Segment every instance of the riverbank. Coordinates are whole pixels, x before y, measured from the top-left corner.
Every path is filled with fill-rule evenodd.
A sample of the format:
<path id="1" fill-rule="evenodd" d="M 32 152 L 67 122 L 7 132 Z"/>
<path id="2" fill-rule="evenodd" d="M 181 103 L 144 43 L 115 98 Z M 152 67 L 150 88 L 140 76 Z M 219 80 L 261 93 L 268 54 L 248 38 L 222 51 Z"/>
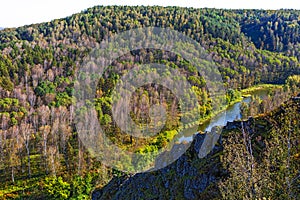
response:
<path id="1" fill-rule="evenodd" d="M 231 111 L 231 107 L 235 110 L 238 108 L 234 105 L 240 104 L 243 101 L 250 98 L 253 96 L 259 95 L 261 97 L 269 94 L 269 92 L 279 90 L 277 89 L 282 89 L 284 85 L 261 84 L 259 84 L 246 89 L 241 90 L 239 91 L 235 91 L 237 92 L 236 99 L 232 101 L 228 104 L 224 106 L 219 110 L 215 112 L 213 112 L 209 115 L 204 118 L 200 119 L 198 124 L 193 126 L 197 126 L 197 132 L 201 133 L 205 131 L 203 131 L 203 127 L 207 124 L 208 124 L 214 119 L 223 113 L 223 112 L 228 111 L 225 117 L 229 117 L 230 118 L 232 114 Z M 190 125 L 187 128 L 193 127 Z M 233 120 L 235 119 L 231 119 L 229 120 Z"/>
<path id="2" fill-rule="evenodd" d="M 252 86 L 248 88 L 244 89 L 241 90 L 241 93 L 243 97 L 247 97 L 251 96 L 252 93 L 262 90 L 269 90 L 282 88 L 285 85 L 273 84 L 257 84 L 259 85 Z"/>
<path id="3" fill-rule="evenodd" d="M 236 106 L 235 105 L 240 103 L 245 99 L 250 97 L 258 92 L 263 91 L 272 91 L 283 87 L 283 85 L 261 84 L 245 89 L 236 92 L 235 98 L 229 103 L 225 105 L 225 104 L 218 108 L 214 110 L 208 115 L 204 117 L 202 117 L 197 121 L 195 121 L 180 127 L 179 126 L 177 130 L 167 131 L 161 134 L 160 141 L 161 142 L 157 142 L 157 139 L 154 139 L 154 141 L 150 142 L 150 146 L 154 144 L 156 145 L 159 144 L 166 144 L 168 140 L 169 141 L 172 141 L 178 134 L 184 130 L 189 129 L 194 129 L 196 134 L 196 132 L 202 133 L 203 131 L 202 129 L 204 125 L 205 125 L 211 122 L 211 120 L 217 117 L 232 107 Z M 142 147 L 139 151 L 144 152 L 145 148 L 146 147 Z M 235 119 L 230 119 L 233 120 Z"/>

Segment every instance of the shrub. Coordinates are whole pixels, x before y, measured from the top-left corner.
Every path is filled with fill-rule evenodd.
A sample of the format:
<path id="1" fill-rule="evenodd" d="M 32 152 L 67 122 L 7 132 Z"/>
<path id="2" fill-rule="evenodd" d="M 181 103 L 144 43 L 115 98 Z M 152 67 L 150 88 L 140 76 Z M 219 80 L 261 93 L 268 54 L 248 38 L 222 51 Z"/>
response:
<path id="1" fill-rule="evenodd" d="M 50 196 L 54 199 L 68 199 L 70 196 L 70 190 L 71 188 L 69 183 L 64 181 L 63 181 L 62 177 L 49 177 L 51 178 L 46 177 L 44 185 L 46 190 L 49 196 Z"/>

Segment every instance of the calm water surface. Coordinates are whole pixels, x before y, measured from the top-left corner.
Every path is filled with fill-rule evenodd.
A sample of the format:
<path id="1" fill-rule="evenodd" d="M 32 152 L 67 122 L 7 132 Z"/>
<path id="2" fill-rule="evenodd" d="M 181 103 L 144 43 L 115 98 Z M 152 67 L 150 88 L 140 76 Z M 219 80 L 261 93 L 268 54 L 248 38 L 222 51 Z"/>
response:
<path id="1" fill-rule="evenodd" d="M 179 142 L 188 141 L 186 142 L 191 142 L 193 139 L 193 135 L 197 133 L 196 131 L 197 129 L 203 132 L 209 131 L 207 132 L 210 132 L 214 126 L 225 126 L 228 122 L 232 122 L 235 120 L 240 120 L 242 116 L 241 113 L 240 107 L 242 102 L 249 103 L 251 102 L 252 98 L 253 97 L 246 97 L 240 102 L 238 102 L 231 106 L 227 108 L 227 110 L 222 112 L 210 120 L 209 120 L 198 128 L 198 126 L 192 127 L 191 128 L 184 131 L 183 136 L 180 137 L 176 140 Z M 257 96 L 262 99 L 263 98 L 268 94 L 268 90 L 260 90 L 253 93 L 252 96 Z"/>

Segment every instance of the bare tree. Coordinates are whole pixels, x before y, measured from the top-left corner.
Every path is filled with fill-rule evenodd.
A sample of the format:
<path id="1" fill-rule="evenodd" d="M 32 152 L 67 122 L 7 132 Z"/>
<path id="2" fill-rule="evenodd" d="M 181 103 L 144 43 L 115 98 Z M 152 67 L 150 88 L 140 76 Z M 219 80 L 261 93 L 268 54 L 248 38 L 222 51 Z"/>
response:
<path id="1" fill-rule="evenodd" d="M 23 141 L 23 143 L 26 149 L 27 158 L 28 170 L 28 174 L 30 178 L 31 176 L 31 168 L 30 151 L 30 142 L 32 135 L 32 125 L 28 123 L 27 124 L 25 120 L 25 122 L 21 123 L 19 130 Z"/>
<path id="2" fill-rule="evenodd" d="M 42 145 L 42 153 L 44 161 L 44 165 L 46 173 L 48 173 L 47 156 L 47 148 L 48 137 L 50 133 L 51 129 L 51 128 L 48 124 L 48 123 L 50 120 L 50 111 L 48 107 L 49 106 L 42 106 L 37 109 L 37 110 L 39 118 L 40 126 L 39 130 L 42 136 L 42 141 L 41 139 Z"/>
<path id="3" fill-rule="evenodd" d="M 7 148 L 9 164 L 11 171 L 11 179 L 14 184 L 15 180 L 15 169 L 20 163 L 20 161 L 19 156 L 20 156 L 19 152 L 22 147 L 22 143 L 20 141 L 20 137 L 18 133 L 19 131 L 17 126 L 14 126 L 9 129 L 10 140 L 7 140 Z"/>

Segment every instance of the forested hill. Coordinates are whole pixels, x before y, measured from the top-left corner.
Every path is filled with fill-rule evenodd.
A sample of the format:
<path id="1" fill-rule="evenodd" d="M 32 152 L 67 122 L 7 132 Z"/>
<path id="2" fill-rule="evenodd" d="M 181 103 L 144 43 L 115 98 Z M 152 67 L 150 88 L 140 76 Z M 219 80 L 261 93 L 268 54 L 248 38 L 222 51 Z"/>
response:
<path id="1" fill-rule="evenodd" d="M 1 32 L 0 39 L 2 54 L 1 65 L 8 66 L 1 70 L 3 87 L 8 90 L 21 83 L 22 72 L 29 71 L 34 68 L 42 68 L 44 75 L 46 70 L 60 76 L 69 77 L 73 75 L 76 69 L 76 62 L 85 55 L 87 49 L 97 42 L 116 33 L 134 28 L 154 26 L 161 27 L 168 27 L 182 32 L 200 42 L 203 47 L 209 51 L 214 61 L 218 63 L 224 79 L 230 87 L 236 88 L 240 87 L 244 88 L 260 82 L 277 83 L 283 83 L 288 75 L 299 72 L 299 33 L 299 16 L 300 11 L 292 10 L 268 11 L 256 10 L 238 10 L 234 11 L 209 9 L 200 9 L 169 7 L 138 7 L 117 6 L 113 7 L 96 7 L 88 9 L 82 13 L 47 23 L 26 26 L 15 29 L 7 29 Z M 31 66 L 25 69 L 19 69 L 25 66 Z"/>
<path id="2" fill-rule="evenodd" d="M 138 89 L 132 96 L 133 105 L 138 105 L 143 99 L 144 106 L 132 106 L 133 121 L 142 126 L 149 121 L 149 106 L 159 103 L 166 109 L 167 117 L 166 123 L 161 132 L 151 139 L 132 138 L 120 131 L 115 125 L 112 115 L 112 90 L 122 75 L 139 64 L 160 63 L 180 71 L 192 87 L 198 101 L 201 120 L 206 120 L 216 114 L 212 104 L 212 98 L 207 90 L 206 81 L 199 74 L 195 66 L 174 53 L 156 49 L 142 49 L 131 52 L 116 60 L 99 81 L 94 101 L 79 109 L 75 108 L 74 86 L 76 82 L 75 78 L 83 60 L 99 42 L 123 31 L 143 27 L 165 27 L 176 30 L 196 40 L 207 52 L 207 57 L 215 62 L 221 73 L 225 88 L 228 92 L 223 97 L 228 105 L 240 98 L 238 90 L 262 83 L 284 84 L 288 80 L 286 91 L 293 91 L 300 86 L 300 77 L 291 75 L 300 74 L 299 32 L 300 26 L 300 11 L 292 10 L 265 11 L 261 10 L 232 10 L 181 8 L 180 7 L 112 6 L 105 7 L 97 6 L 66 18 L 54 20 L 50 22 L 14 28 L 6 28 L 0 32 L 0 198 L 67 199 L 74 197 L 87 198 L 95 186 L 104 186 L 114 176 L 118 176 L 120 172 L 105 166 L 91 156 L 79 138 L 73 117 L 80 115 L 90 117 L 86 107 L 94 105 L 97 113 L 98 120 L 113 142 L 122 148 L 132 152 L 144 153 L 165 147 L 176 135 L 179 124 L 178 119 L 183 116 L 179 108 L 179 101 L 171 91 L 156 85 L 146 85 Z M 191 118 L 195 115 L 191 112 L 186 116 Z M 86 91 L 92 91 L 88 83 Z M 181 48 L 189 48 L 181 43 Z"/>
<path id="3" fill-rule="evenodd" d="M 239 199 L 242 197 L 248 199 L 261 199 L 265 198 L 276 199 L 298 199 L 300 195 L 299 183 L 300 185 L 299 173 L 300 155 L 299 151 L 300 115 L 300 98 L 285 102 L 282 106 L 265 116 L 261 117 L 251 118 L 246 121 L 229 123 L 224 128 L 222 135 L 217 144 L 210 154 L 202 159 L 198 158 L 199 149 L 204 142 L 205 134 L 200 134 L 196 135 L 191 147 L 175 162 L 158 171 L 141 173 L 132 176 L 126 175 L 114 178 L 104 187 L 93 192 L 93 199 L 176 199 Z"/>

